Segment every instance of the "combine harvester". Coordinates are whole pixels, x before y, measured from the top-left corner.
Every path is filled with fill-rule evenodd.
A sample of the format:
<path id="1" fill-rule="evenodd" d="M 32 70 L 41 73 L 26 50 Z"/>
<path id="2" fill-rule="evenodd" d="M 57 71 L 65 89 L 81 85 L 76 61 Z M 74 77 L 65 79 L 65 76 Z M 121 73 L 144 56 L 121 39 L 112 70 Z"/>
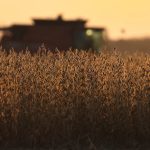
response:
<path id="1" fill-rule="evenodd" d="M 77 49 L 89 50 L 90 49 L 97 51 L 99 51 L 102 46 L 104 45 L 105 39 L 105 29 L 103 28 L 99 28 L 87 27 L 85 26 L 87 21 L 79 19 L 75 20 L 63 20 L 62 16 L 58 16 L 58 18 L 56 19 L 33 19 L 33 25 L 13 25 L 9 27 L 0 28 L 0 29 L 3 33 L 3 35 L 0 42 L 3 48 L 8 49 L 13 48 L 18 51 L 22 50 L 27 48 L 32 51 L 37 51 L 37 50 L 42 43 L 44 43 L 45 47 L 51 50 L 55 50 L 56 48 L 60 50 Z"/>

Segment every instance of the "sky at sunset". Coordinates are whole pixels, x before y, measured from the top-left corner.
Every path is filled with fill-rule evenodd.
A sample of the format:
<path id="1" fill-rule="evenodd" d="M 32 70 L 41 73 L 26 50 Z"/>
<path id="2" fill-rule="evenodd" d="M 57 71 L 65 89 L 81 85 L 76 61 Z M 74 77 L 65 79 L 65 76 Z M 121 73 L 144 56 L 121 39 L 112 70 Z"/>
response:
<path id="1" fill-rule="evenodd" d="M 18 24 L 23 23 L 30 24 L 32 23 L 31 18 L 54 18 L 58 16 L 56 15 L 62 14 L 65 19 L 73 19 L 81 18 L 89 20 L 87 26 L 104 27 L 107 29 L 108 36 L 113 39 L 122 38 L 129 38 L 138 37 L 136 38 L 145 37 L 150 37 L 150 0 L 0 0 L 0 26 L 3 26 L 17 23 Z"/>

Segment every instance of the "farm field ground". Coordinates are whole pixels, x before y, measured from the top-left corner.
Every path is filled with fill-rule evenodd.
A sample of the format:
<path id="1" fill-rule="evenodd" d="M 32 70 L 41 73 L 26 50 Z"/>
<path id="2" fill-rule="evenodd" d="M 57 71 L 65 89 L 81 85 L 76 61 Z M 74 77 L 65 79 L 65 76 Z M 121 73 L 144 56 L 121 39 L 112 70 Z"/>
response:
<path id="1" fill-rule="evenodd" d="M 85 149 L 115 150 L 128 150 L 132 149 L 139 150 L 146 150 L 150 149 L 148 144 L 150 139 L 150 54 L 146 53 L 138 52 L 130 54 L 121 53 L 114 51 L 103 51 L 99 53 L 94 53 L 90 51 L 74 50 L 70 50 L 63 52 L 57 50 L 52 52 L 41 47 L 37 53 L 32 54 L 28 51 L 17 53 L 12 49 L 9 53 L 1 49 L 0 52 L 0 148 L 7 150 L 26 150 L 35 149 L 40 150 L 47 149 L 66 150 L 70 149 L 75 150 Z"/>

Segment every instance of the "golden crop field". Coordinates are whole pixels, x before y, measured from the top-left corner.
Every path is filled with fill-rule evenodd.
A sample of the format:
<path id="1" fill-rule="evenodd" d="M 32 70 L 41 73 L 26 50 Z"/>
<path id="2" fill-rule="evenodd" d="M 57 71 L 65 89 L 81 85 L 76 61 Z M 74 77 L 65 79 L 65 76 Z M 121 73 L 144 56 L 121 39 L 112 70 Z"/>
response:
<path id="1" fill-rule="evenodd" d="M 117 52 L 102 52 L 97 54 L 90 52 L 77 50 L 73 51 L 62 52 L 58 51 L 52 52 L 42 48 L 37 54 L 32 54 L 28 51 L 17 53 L 13 50 L 8 53 L 1 49 L 0 52 L 0 146 L 7 146 L 42 147 L 51 147 L 55 148 L 63 146 L 63 144 L 86 145 L 87 143 L 95 145 L 107 142 L 120 143 L 124 144 L 125 143 L 131 144 L 137 142 L 144 142 L 150 140 L 150 54 L 139 53 L 122 55 Z"/>

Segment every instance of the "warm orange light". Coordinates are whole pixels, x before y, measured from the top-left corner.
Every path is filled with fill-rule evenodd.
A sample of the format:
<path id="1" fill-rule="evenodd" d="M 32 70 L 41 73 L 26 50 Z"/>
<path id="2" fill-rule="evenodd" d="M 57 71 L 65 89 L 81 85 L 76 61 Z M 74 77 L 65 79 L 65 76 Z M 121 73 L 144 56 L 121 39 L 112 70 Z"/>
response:
<path id="1" fill-rule="evenodd" d="M 150 5 L 150 0 L 102 0 L 104 1 L 96 0 L 68 0 L 57 0 L 53 1 L 47 0 L 42 1 L 40 0 L 28 0 L 24 1 L 16 0 L 1 0 L 1 5 L 0 10 L 1 8 L 0 19 L 0 26 L 15 23 L 31 23 L 31 18 L 37 17 L 42 18 L 55 18 L 59 14 L 63 14 L 64 19 L 71 19 L 82 18 L 88 20 L 88 25 L 100 27 L 107 27 L 108 35 L 113 38 L 116 38 L 124 36 L 124 38 L 150 35 L 150 21 L 149 17 L 150 11 L 149 7 Z M 122 27 L 126 30 L 126 34 L 122 34 L 121 31 Z"/>

